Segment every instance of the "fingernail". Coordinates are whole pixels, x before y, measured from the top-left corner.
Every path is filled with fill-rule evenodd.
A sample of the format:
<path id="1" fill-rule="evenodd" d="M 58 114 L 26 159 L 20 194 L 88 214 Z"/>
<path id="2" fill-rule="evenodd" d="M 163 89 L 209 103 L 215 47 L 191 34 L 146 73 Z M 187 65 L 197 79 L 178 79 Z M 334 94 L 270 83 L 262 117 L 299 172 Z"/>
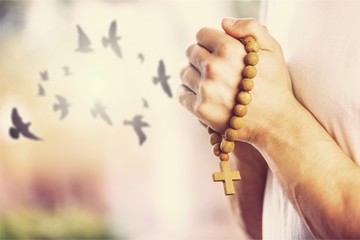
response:
<path id="1" fill-rule="evenodd" d="M 223 21 L 223 25 L 229 27 L 230 27 L 237 21 L 235 19 L 231 18 L 224 18 Z"/>

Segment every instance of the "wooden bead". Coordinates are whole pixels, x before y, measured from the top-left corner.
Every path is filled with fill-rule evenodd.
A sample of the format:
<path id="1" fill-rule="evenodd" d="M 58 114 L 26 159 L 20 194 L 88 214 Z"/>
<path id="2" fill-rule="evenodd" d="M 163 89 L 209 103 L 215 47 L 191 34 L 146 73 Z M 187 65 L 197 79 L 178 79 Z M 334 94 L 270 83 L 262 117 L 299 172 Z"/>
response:
<path id="1" fill-rule="evenodd" d="M 228 161 L 229 159 L 229 155 L 226 153 L 221 152 L 219 155 L 220 160 L 223 161 Z"/>
<path id="2" fill-rule="evenodd" d="M 232 116 L 234 117 L 231 117 L 230 121 L 229 125 L 230 123 L 231 128 L 236 129 L 234 130 L 238 130 L 243 127 L 245 121 L 244 120 L 242 117 Z"/>
<path id="3" fill-rule="evenodd" d="M 235 116 L 242 117 L 246 115 L 248 111 L 247 106 L 240 104 L 236 104 L 234 108 L 234 112 Z"/>
<path id="4" fill-rule="evenodd" d="M 214 155 L 219 156 L 221 152 L 220 143 L 216 143 L 213 147 L 213 151 Z"/>
<path id="5" fill-rule="evenodd" d="M 208 126 L 207 128 L 207 132 L 210 134 L 215 133 L 215 132 L 212 128 Z"/>
<path id="6" fill-rule="evenodd" d="M 256 68 L 253 66 L 249 65 L 245 67 L 243 71 L 243 75 L 245 78 L 249 78 L 251 79 L 255 77 L 257 73 Z"/>
<path id="7" fill-rule="evenodd" d="M 216 143 L 220 143 L 222 140 L 222 136 L 218 133 L 215 132 L 211 134 L 210 137 L 210 141 L 211 145 L 215 145 Z"/>
<path id="8" fill-rule="evenodd" d="M 238 131 L 232 128 L 227 128 L 225 132 L 225 136 L 226 140 L 231 141 L 235 141 L 239 138 L 239 134 Z"/>
<path id="9" fill-rule="evenodd" d="M 245 57 L 245 59 L 244 60 L 246 65 L 251 65 L 253 66 L 257 64 L 259 60 L 259 57 L 257 53 L 253 52 L 249 52 Z"/>
<path id="10" fill-rule="evenodd" d="M 250 42 L 253 41 L 254 43 L 255 39 L 251 36 L 244 36 L 246 37 L 242 38 L 241 42 L 245 45 L 246 45 Z"/>
<path id="11" fill-rule="evenodd" d="M 252 98 L 250 93 L 246 91 L 240 91 L 237 96 L 237 99 L 238 103 L 242 104 L 243 105 L 247 105 L 251 102 Z"/>
<path id="12" fill-rule="evenodd" d="M 241 80 L 240 85 L 240 89 L 244 91 L 251 91 L 253 88 L 254 84 L 253 80 L 248 78 L 245 78 Z"/>
<path id="13" fill-rule="evenodd" d="M 235 143 L 233 141 L 229 141 L 225 139 L 224 138 L 221 142 L 220 147 L 222 152 L 227 153 L 229 153 L 233 151 L 235 146 Z"/>
<path id="14" fill-rule="evenodd" d="M 245 49 L 247 53 L 253 52 L 257 53 L 259 49 L 259 46 L 257 42 L 255 41 L 250 41 L 245 45 Z"/>

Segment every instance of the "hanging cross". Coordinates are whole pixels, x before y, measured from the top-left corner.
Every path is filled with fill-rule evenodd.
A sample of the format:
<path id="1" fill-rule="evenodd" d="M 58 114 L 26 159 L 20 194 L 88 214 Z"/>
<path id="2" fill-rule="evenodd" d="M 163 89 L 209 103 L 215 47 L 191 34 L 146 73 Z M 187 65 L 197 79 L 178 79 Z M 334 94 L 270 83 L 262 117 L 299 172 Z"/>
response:
<path id="1" fill-rule="evenodd" d="M 226 195 L 231 195 L 235 194 L 235 191 L 233 183 L 234 180 L 239 180 L 241 179 L 239 171 L 231 171 L 229 161 L 222 161 L 221 160 L 220 165 L 221 172 L 217 172 L 213 173 L 213 181 L 223 181 L 224 185 L 225 196 Z"/>

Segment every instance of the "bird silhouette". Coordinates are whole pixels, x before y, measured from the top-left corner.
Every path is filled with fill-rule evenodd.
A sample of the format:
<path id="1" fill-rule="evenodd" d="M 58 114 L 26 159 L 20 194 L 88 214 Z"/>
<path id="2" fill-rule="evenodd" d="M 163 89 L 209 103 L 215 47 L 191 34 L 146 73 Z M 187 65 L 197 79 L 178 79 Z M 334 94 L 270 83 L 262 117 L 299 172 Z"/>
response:
<path id="1" fill-rule="evenodd" d="M 45 94 L 45 90 L 40 83 L 39 85 L 38 83 L 38 96 L 43 96 L 47 95 Z"/>
<path id="2" fill-rule="evenodd" d="M 145 58 L 143 54 L 144 53 L 138 53 L 138 56 L 137 57 L 140 61 L 142 64 L 144 62 L 144 58 Z"/>
<path id="3" fill-rule="evenodd" d="M 40 73 L 40 76 L 42 81 L 46 81 L 49 80 L 49 76 L 47 71 L 45 70 L 43 71 L 38 72 Z"/>
<path id="4" fill-rule="evenodd" d="M 148 101 L 146 99 L 142 98 L 143 106 L 145 108 L 149 108 Z"/>
<path id="5" fill-rule="evenodd" d="M 92 52 L 93 51 L 91 47 L 91 42 L 87 35 L 85 33 L 79 25 L 76 25 L 78 33 L 78 47 L 75 51 L 81 52 L 84 53 Z"/>
<path id="6" fill-rule="evenodd" d="M 62 68 L 64 72 L 64 76 L 66 77 L 67 76 L 71 76 L 72 74 L 69 67 L 67 66 L 63 66 Z"/>
<path id="7" fill-rule="evenodd" d="M 69 112 L 69 108 L 71 105 L 72 104 L 68 103 L 67 99 L 62 96 L 58 95 L 55 95 L 55 96 L 58 101 L 58 103 L 56 103 L 53 105 L 53 109 L 55 112 L 59 110 L 60 110 L 61 114 L 60 116 L 60 120 L 64 119 L 68 114 Z"/>
<path id="8" fill-rule="evenodd" d="M 110 46 L 116 55 L 120 58 L 122 58 L 122 53 L 119 45 L 117 41 L 121 39 L 121 37 L 116 35 L 117 31 L 117 24 L 115 20 L 111 22 L 108 32 L 108 37 L 103 37 L 102 39 L 102 43 L 105 48 L 110 45 Z"/>
<path id="9" fill-rule="evenodd" d="M 11 117 L 13 125 L 14 126 L 10 127 L 9 132 L 10 136 L 14 139 L 18 139 L 20 136 L 21 135 L 26 138 L 34 140 L 43 140 L 30 132 L 29 128 L 31 124 L 30 122 L 26 123 L 23 122 L 17 110 L 17 108 L 13 108 Z"/>
<path id="10" fill-rule="evenodd" d="M 126 120 L 124 121 L 124 125 L 132 125 L 134 130 L 137 135 L 139 139 L 139 144 L 140 146 L 145 142 L 146 138 L 146 136 L 143 130 L 143 127 L 150 127 L 150 125 L 146 122 L 142 121 L 143 116 L 139 115 L 135 115 L 132 121 L 128 121 Z"/>
<path id="11" fill-rule="evenodd" d="M 153 77 L 153 81 L 155 85 L 156 85 L 159 81 L 164 91 L 170 98 L 172 97 L 172 93 L 170 87 L 168 83 L 168 79 L 170 78 L 170 75 L 166 75 L 165 65 L 163 61 L 164 60 L 160 60 L 159 62 L 158 69 L 158 75 L 157 77 Z"/>
<path id="12" fill-rule="evenodd" d="M 105 111 L 107 107 L 102 105 L 102 103 L 98 101 L 96 101 L 94 105 L 94 108 L 90 110 L 92 116 L 95 118 L 99 115 L 99 117 L 103 119 L 104 121 L 110 125 L 112 125 L 112 122 L 110 118 L 106 112 Z"/>

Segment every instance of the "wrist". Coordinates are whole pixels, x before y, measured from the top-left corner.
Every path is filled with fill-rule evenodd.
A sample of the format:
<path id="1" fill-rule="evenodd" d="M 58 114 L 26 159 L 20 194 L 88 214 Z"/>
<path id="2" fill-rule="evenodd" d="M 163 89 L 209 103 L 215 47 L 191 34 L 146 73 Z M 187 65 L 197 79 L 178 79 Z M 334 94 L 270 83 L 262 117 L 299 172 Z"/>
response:
<path id="1" fill-rule="evenodd" d="M 283 144 L 287 144 L 297 130 L 295 130 L 302 126 L 302 122 L 303 117 L 307 111 L 294 97 L 290 97 L 281 109 L 281 111 L 269 111 L 270 117 L 264 117 L 263 120 L 256 129 L 255 135 L 252 140 L 252 144 L 259 149 L 264 150 L 271 148 L 275 145 Z"/>

